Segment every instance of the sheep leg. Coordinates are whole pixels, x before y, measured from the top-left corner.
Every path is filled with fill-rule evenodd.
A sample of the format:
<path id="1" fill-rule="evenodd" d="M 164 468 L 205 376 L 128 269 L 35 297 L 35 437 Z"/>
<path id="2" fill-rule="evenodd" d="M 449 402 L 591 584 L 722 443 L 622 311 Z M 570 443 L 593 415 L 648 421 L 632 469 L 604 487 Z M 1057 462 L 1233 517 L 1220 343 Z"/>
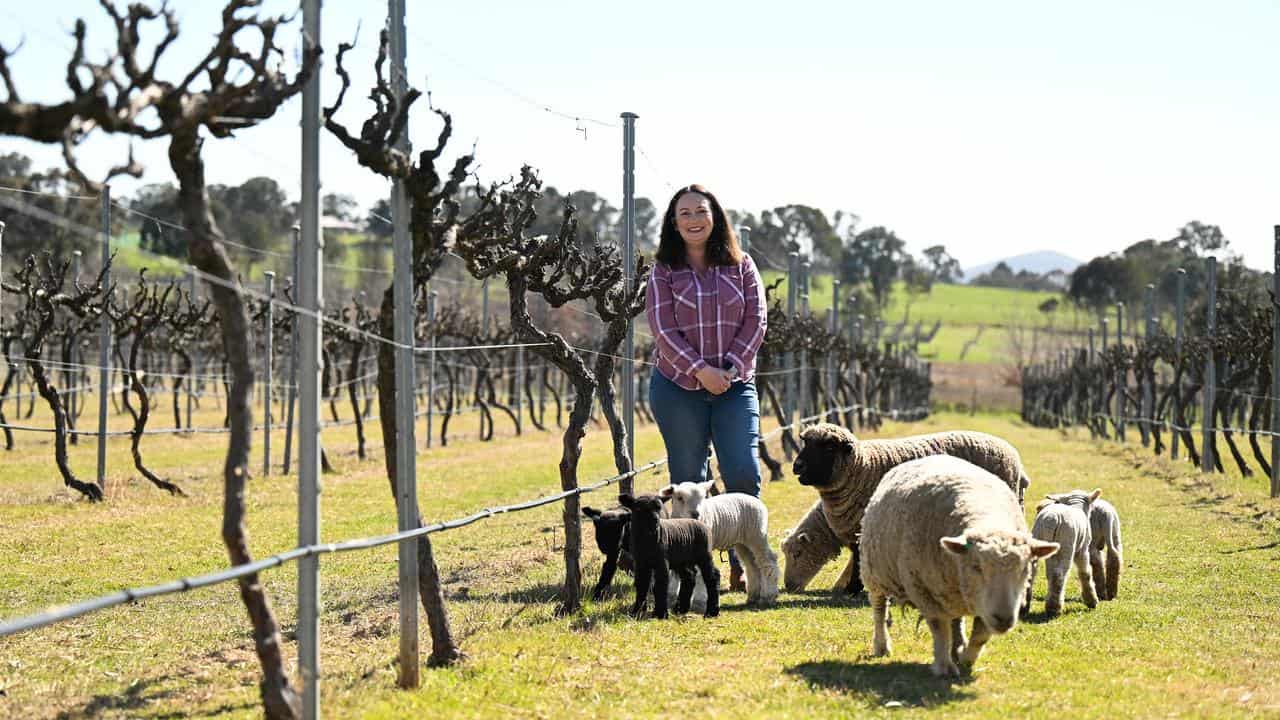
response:
<path id="1" fill-rule="evenodd" d="M 1062 551 L 1050 557 L 1045 563 L 1048 587 L 1045 602 L 1045 612 L 1048 617 L 1058 616 L 1061 612 L 1065 594 L 1065 582 L 1070 560 L 1068 555 L 1066 568 L 1062 562 Z"/>
<path id="2" fill-rule="evenodd" d="M 745 545 L 735 545 L 734 549 L 742 565 L 745 576 L 747 597 L 746 605 L 756 605 L 760 599 L 760 574 L 757 556 Z"/>
<path id="3" fill-rule="evenodd" d="M 637 619 L 642 616 L 646 603 L 652 577 L 652 567 L 647 563 L 637 562 L 635 568 L 636 599 L 629 613 Z M 665 599 L 666 590 L 663 584 L 661 593 Z"/>
<path id="4" fill-rule="evenodd" d="M 892 644 L 888 633 L 887 618 L 887 596 L 873 591 L 868 592 L 873 614 L 873 656 L 878 657 L 890 656 L 892 649 Z"/>
<path id="5" fill-rule="evenodd" d="M 1117 597 L 1119 580 L 1123 560 L 1122 557 L 1122 548 L 1118 545 L 1109 544 L 1107 548 L 1106 567 L 1106 599 L 1113 600 Z"/>
<path id="6" fill-rule="evenodd" d="M 668 615 L 668 587 L 671 577 L 666 559 L 663 558 L 653 566 L 654 582 L 654 600 L 655 606 L 654 617 L 660 619 L 666 619 Z"/>
<path id="7" fill-rule="evenodd" d="M 617 569 L 618 563 L 618 550 L 613 553 L 607 555 L 599 581 L 593 591 L 592 598 L 596 601 L 603 599 L 606 591 L 611 584 Z"/>
<path id="8" fill-rule="evenodd" d="M 1090 566 L 1092 574 L 1092 582 L 1097 596 L 1099 600 L 1109 600 L 1105 583 L 1107 576 L 1103 563 L 1102 550 L 1096 546 L 1090 548 L 1088 552 Z"/>
<path id="9" fill-rule="evenodd" d="M 845 592 L 849 585 L 852 577 L 858 573 L 858 557 L 855 553 L 849 560 L 842 571 L 833 588 L 834 592 Z"/>
<path id="10" fill-rule="evenodd" d="M 759 598 L 763 604 L 772 605 L 776 600 L 778 593 L 779 581 L 781 573 L 776 554 L 769 548 L 767 540 L 754 552 L 758 566 L 758 576 L 760 580 Z"/>
<path id="11" fill-rule="evenodd" d="M 674 610 L 678 614 L 684 614 L 689 611 L 696 579 L 697 571 L 696 567 L 690 566 L 685 566 L 676 571 L 675 575 L 679 583 L 679 588 Z"/>
<path id="12" fill-rule="evenodd" d="M 856 596 L 864 591 L 864 586 L 861 578 L 860 567 L 860 558 L 858 544 L 854 543 L 849 546 L 852 554 L 850 562 L 850 573 L 848 582 L 844 589 L 846 593 L 852 596 Z"/>
<path id="13" fill-rule="evenodd" d="M 720 574 L 709 554 L 699 562 L 699 569 L 705 584 L 707 593 L 706 606 L 704 617 L 715 617 L 719 615 L 719 590 Z"/>
<path id="14" fill-rule="evenodd" d="M 927 618 L 927 622 L 933 637 L 934 660 L 931 670 L 936 677 L 959 678 L 960 674 L 959 669 L 951 657 L 951 622 L 942 618 Z"/>
<path id="15" fill-rule="evenodd" d="M 966 641 L 962 617 L 956 617 L 951 622 L 951 656 L 953 661 L 959 663 L 963 652 L 966 646 Z"/>
<path id="16" fill-rule="evenodd" d="M 972 625 L 972 633 L 960 656 L 959 662 L 967 667 L 972 668 L 981 653 L 984 646 L 993 635 L 980 616 L 975 616 Z"/>
<path id="17" fill-rule="evenodd" d="M 1038 567 L 1038 561 L 1033 559 L 1030 564 L 1030 571 L 1025 591 L 1023 603 L 1020 609 L 1020 613 L 1024 618 L 1030 611 L 1032 596 L 1032 591 Z"/>
<path id="18" fill-rule="evenodd" d="M 1089 558 L 1089 551 L 1087 545 L 1081 547 L 1075 555 L 1074 560 L 1082 590 L 1082 600 L 1088 608 L 1095 608 L 1098 603 L 1098 596 L 1095 591 L 1094 583 Z"/>

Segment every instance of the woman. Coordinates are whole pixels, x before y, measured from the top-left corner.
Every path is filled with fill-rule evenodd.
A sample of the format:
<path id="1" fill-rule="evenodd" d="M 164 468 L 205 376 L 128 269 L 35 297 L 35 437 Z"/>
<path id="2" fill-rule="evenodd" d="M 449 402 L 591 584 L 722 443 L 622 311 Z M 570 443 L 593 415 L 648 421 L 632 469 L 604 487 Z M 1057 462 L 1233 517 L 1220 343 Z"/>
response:
<path id="1" fill-rule="evenodd" d="M 653 376 L 649 386 L 649 401 L 667 449 L 672 483 L 705 480 L 709 445 L 714 445 L 726 491 L 760 496 L 761 477 L 758 464 L 759 408 L 754 379 L 756 357 L 765 334 L 767 310 L 763 283 L 751 257 L 742 251 L 725 212 L 713 194 L 698 184 L 679 189 L 670 201 L 663 220 L 654 269 L 647 287 L 647 318 L 656 345 Z"/>

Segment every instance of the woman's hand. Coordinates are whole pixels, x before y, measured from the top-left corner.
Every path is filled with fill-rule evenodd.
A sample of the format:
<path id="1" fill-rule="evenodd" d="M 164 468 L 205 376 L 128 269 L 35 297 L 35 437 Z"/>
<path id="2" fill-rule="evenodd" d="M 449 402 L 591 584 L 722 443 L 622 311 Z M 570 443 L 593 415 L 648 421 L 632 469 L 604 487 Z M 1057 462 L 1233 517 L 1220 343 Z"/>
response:
<path id="1" fill-rule="evenodd" d="M 718 395 L 723 393 L 728 390 L 731 384 L 728 372 L 711 366 L 706 366 L 697 372 L 695 376 L 703 387 L 714 395 Z"/>

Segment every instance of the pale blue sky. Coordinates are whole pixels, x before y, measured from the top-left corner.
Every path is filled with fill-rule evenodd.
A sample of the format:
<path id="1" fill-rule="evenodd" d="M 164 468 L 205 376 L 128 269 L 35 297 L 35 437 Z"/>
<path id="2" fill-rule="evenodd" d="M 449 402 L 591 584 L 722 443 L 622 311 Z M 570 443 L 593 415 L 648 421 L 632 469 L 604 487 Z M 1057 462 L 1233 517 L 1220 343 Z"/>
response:
<path id="1" fill-rule="evenodd" d="M 638 113 L 637 191 L 664 205 L 673 184 L 706 183 L 729 206 L 753 211 L 793 202 L 856 211 L 866 224 L 892 227 L 915 250 L 942 242 L 966 265 L 1037 249 L 1054 249 L 1082 260 L 1149 237 L 1167 238 L 1191 218 L 1219 224 L 1252 267 L 1270 267 L 1273 224 L 1279 223 L 1280 107 L 1275 76 L 1280 67 L 1280 3 L 1272 2 L 821 2 L 506 2 L 430 3 L 409 1 L 409 78 L 455 117 L 454 151 L 477 145 L 482 178 L 500 179 L 531 163 L 552 186 L 595 189 L 620 204 L 621 130 L 584 121 L 585 137 L 573 120 L 550 114 L 539 106 L 617 124 L 621 111 Z M 75 17 L 90 18 L 91 47 L 104 48 L 108 35 L 95 1 L 23 2 L 0 5 L 0 41 L 9 46 L 25 35 L 28 44 L 12 64 L 25 99 L 61 99 L 69 29 Z M 206 146 L 211 182 L 230 182 L 265 173 L 296 189 L 298 101 L 264 126 Z M 329 50 L 361 29 L 354 100 L 363 99 L 385 3 L 329 0 L 322 35 Z M 361 169 L 327 136 L 321 171 L 326 191 L 354 193 L 365 205 L 386 192 L 385 182 Z M 194 53 L 212 33 L 220 2 L 177 2 L 185 33 L 179 49 Z M 170 179 L 162 148 L 138 148 L 151 182 Z M 86 166 L 116 162 L 120 145 L 103 139 L 85 150 Z M 411 130 L 417 144 L 433 141 L 438 126 L 423 105 Z M 58 153 L 6 138 L 0 142 L 54 164 Z M 325 74 L 326 103 L 337 86 L 331 72 Z M 291 3 L 268 1 L 268 7 L 289 10 Z"/>

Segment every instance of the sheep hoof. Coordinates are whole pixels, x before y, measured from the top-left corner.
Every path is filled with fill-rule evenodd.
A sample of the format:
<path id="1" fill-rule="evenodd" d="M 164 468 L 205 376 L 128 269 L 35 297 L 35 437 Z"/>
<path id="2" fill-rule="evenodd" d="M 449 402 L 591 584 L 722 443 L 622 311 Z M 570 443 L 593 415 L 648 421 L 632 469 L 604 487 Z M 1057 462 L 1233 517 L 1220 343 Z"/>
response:
<path id="1" fill-rule="evenodd" d="M 877 645 L 873 646 L 872 657 L 887 657 L 891 655 L 891 648 L 887 642 L 882 645 Z"/>
<path id="2" fill-rule="evenodd" d="M 935 662 L 931 669 L 933 674 L 937 677 L 951 679 L 959 679 L 961 675 L 959 667 L 953 662 L 948 661 L 944 663 L 939 663 Z"/>

